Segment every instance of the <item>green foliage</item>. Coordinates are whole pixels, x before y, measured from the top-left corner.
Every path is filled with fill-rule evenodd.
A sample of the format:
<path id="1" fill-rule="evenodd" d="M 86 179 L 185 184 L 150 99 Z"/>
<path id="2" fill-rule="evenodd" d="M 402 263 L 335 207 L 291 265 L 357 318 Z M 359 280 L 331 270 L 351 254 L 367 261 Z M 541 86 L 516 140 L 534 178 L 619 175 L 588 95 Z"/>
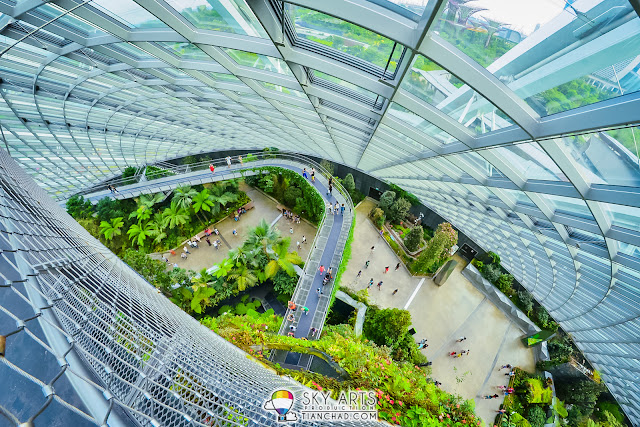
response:
<path id="1" fill-rule="evenodd" d="M 295 206 L 298 199 L 302 197 L 302 191 L 300 188 L 293 186 L 289 186 L 284 192 L 284 201 L 286 206 Z"/>
<path id="2" fill-rule="evenodd" d="M 394 201 L 389 210 L 389 218 L 391 222 L 398 222 L 403 221 L 406 217 L 408 213 L 411 206 L 410 202 L 403 198 L 399 198 Z"/>
<path id="3" fill-rule="evenodd" d="M 79 195 L 75 195 L 67 200 L 66 205 L 66 210 L 75 220 L 88 218 L 93 215 L 93 206 L 89 200 L 85 200 L 83 196 Z"/>
<path id="4" fill-rule="evenodd" d="M 578 427 L 578 426 L 581 422 L 583 418 L 583 416 L 578 406 L 575 405 L 571 407 L 572 408 L 568 411 L 568 415 L 566 419 L 567 424 L 571 427 Z"/>
<path id="5" fill-rule="evenodd" d="M 513 285 L 514 276 L 510 274 L 501 274 L 498 279 L 496 283 L 496 287 L 505 294 L 510 296 L 513 292 L 512 283 Z"/>
<path id="6" fill-rule="evenodd" d="M 501 268 L 494 264 L 488 264 L 490 265 L 485 265 L 481 272 L 484 277 L 490 282 L 494 284 L 497 282 L 502 273 Z"/>
<path id="7" fill-rule="evenodd" d="M 529 316 L 531 312 L 533 309 L 533 297 L 531 293 L 525 290 L 520 290 L 517 294 L 522 310 Z"/>
<path id="8" fill-rule="evenodd" d="M 493 264 L 499 265 L 501 261 L 500 256 L 494 252 L 490 251 L 487 254 L 488 257 L 491 258 Z"/>
<path id="9" fill-rule="evenodd" d="M 175 173 L 174 172 L 163 169 L 153 166 L 147 166 L 145 170 L 145 176 L 149 181 L 152 180 L 170 176 L 175 175 Z"/>
<path id="10" fill-rule="evenodd" d="M 596 402 L 600 394 L 606 390 L 605 386 L 586 378 L 580 378 L 576 379 L 568 379 L 564 381 L 556 383 L 557 396 L 566 403 L 579 406 L 583 416 L 590 416 L 593 411 Z"/>
<path id="11" fill-rule="evenodd" d="M 402 310 L 393 308 L 379 310 L 371 309 L 367 311 L 367 315 L 365 321 L 363 330 L 366 336 L 377 344 L 392 347 L 397 340 L 405 333 L 411 323 L 411 314 L 406 310 Z"/>
<path id="12" fill-rule="evenodd" d="M 457 242 L 458 234 L 449 223 L 441 223 L 438 227 L 432 239 L 428 242 L 426 247 L 421 253 L 414 263 L 412 267 L 414 271 L 423 274 L 430 274 L 436 271 L 433 267 L 437 268 L 445 262 L 449 255 L 450 250 Z"/>
<path id="13" fill-rule="evenodd" d="M 404 241 L 405 245 L 409 251 L 414 252 L 419 248 L 422 242 L 423 230 L 422 226 L 414 226 L 409 232 L 406 236 Z"/>
<path id="14" fill-rule="evenodd" d="M 343 183 L 343 185 L 348 192 L 351 193 L 356 189 L 354 178 L 352 174 L 348 173 L 345 177 Z"/>
<path id="15" fill-rule="evenodd" d="M 106 240 L 111 240 L 115 237 L 121 234 L 121 230 L 124 225 L 123 218 L 119 217 L 120 218 L 114 218 L 109 222 L 103 220 L 100 224 L 100 233 L 104 235 Z"/>
<path id="16" fill-rule="evenodd" d="M 542 380 L 539 378 L 530 378 L 526 380 L 527 398 L 527 403 L 540 403 L 551 404 L 553 395 L 553 391 L 551 387 L 546 387 Z"/>
<path id="17" fill-rule="evenodd" d="M 378 207 L 384 212 L 385 216 L 389 217 L 392 204 L 395 201 L 396 193 L 392 191 L 388 190 L 383 193 L 380 199 Z"/>
<path id="18" fill-rule="evenodd" d="M 549 314 L 544 307 L 540 306 L 538 306 L 535 311 L 535 316 L 538 323 L 544 326 L 546 326 L 549 322 L 550 318 Z"/>
<path id="19" fill-rule="evenodd" d="M 529 422 L 532 427 L 544 427 L 546 420 L 546 414 L 542 407 L 538 405 L 531 405 L 528 410 L 526 418 Z"/>
<path id="20" fill-rule="evenodd" d="M 294 293 L 298 281 L 297 277 L 292 277 L 287 274 L 283 271 L 280 271 L 274 275 L 271 279 L 274 285 L 274 291 L 279 294 L 282 294 L 290 296 Z"/>
<path id="21" fill-rule="evenodd" d="M 334 168 L 333 164 L 329 161 L 325 159 L 322 159 L 320 162 L 320 166 L 326 170 L 329 174 L 333 176 L 334 174 Z"/>
<path id="22" fill-rule="evenodd" d="M 394 184 L 390 184 L 390 190 L 392 190 L 396 194 L 398 198 L 403 198 L 409 201 L 412 206 L 417 206 L 421 204 L 419 200 L 416 196 L 411 193 L 406 191 L 400 187 Z"/>
<path id="23" fill-rule="evenodd" d="M 122 185 L 128 185 L 132 184 L 136 182 L 135 175 L 137 169 L 132 166 L 126 167 L 122 174 Z"/>
<path id="24" fill-rule="evenodd" d="M 596 416 L 599 421 L 607 421 L 607 417 L 605 412 L 607 412 L 620 423 L 623 423 L 624 417 L 621 411 L 620 407 L 616 402 L 604 401 L 600 400 L 595 407 L 597 409 Z"/>
<path id="25" fill-rule="evenodd" d="M 382 229 L 383 226 L 386 218 L 384 213 L 382 209 L 378 208 L 374 208 L 370 213 L 371 218 L 374 224 L 378 229 Z"/>
<path id="26" fill-rule="evenodd" d="M 125 215 L 121 200 L 117 199 L 113 199 L 110 197 L 104 197 L 98 201 L 95 207 L 96 214 L 99 221 L 109 221 L 114 218 L 120 217 L 124 217 Z"/>
<path id="27" fill-rule="evenodd" d="M 561 400 L 557 399 L 553 407 L 554 412 L 557 413 L 560 418 L 565 418 L 568 416 L 568 412 L 564 404 Z"/>

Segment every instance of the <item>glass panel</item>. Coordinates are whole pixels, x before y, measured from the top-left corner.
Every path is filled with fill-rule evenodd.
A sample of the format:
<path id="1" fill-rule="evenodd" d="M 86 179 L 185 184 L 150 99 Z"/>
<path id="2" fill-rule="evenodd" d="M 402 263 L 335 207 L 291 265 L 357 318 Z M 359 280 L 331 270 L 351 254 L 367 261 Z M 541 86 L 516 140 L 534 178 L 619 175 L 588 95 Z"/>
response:
<path id="1" fill-rule="evenodd" d="M 466 152 L 451 156 L 446 157 L 453 163 L 455 163 L 458 156 L 463 159 L 468 163 L 475 166 L 477 171 L 485 175 L 485 177 L 501 178 L 505 176 L 495 167 L 475 152 Z"/>
<path id="2" fill-rule="evenodd" d="M 297 36 L 344 52 L 353 56 L 367 61 L 393 73 L 403 49 L 402 45 L 397 45 L 394 50 L 394 42 L 376 33 L 337 18 L 312 10 L 291 4 L 287 4 L 289 16 L 294 23 Z"/>
<path id="3" fill-rule="evenodd" d="M 566 177 L 560 170 L 553 160 L 547 155 L 537 143 L 533 142 L 497 148 L 489 150 L 505 160 L 505 162 L 512 165 L 516 171 L 526 179 L 544 180 L 551 181 L 569 181 Z"/>
<path id="4" fill-rule="evenodd" d="M 70 13 L 56 5 L 50 4 L 45 4 L 36 10 L 45 14 L 52 18 L 59 17 L 58 19 L 49 25 L 53 27 L 57 26 L 59 23 L 75 29 L 79 29 L 79 33 L 84 33 L 87 35 L 95 36 L 100 35 L 106 35 L 107 33 L 97 28 L 85 20 L 76 16 L 72 13 Z"/>
<path id="5" fill-rule="evenodd" d="M 246 35 L 255 37 L 268 38 L 268 36 L 255 16 L 244 0 L 167 0 L 167 2 L 179 12 L 197 28 Z"/>
<path id="6" fill-rule="evenodd" d="M 224 51 L 236 62 L 240 65 L 266 70 L 282 74 L 293 75 L 285 62 L 277 58 L 267 56 L 249 52 L 228 48 L 224 48 Z"/>
<path id="7" fill-rule="evenodd" d="M 395 103 L 392 103 L 389 110 L 389 113 L 397 117 L 407 124 L 413 127 L 434 139 L 441 144 L 445 145 L 457 141 L 454 137 L 450 135 L 431 123 L 407 109 Z"/>
<path id="8" fill-rule="evenodd" d="M 120 43 L 114 43 L 106 46 L 107 48 L 111 48 L 117 52 L 126 56 L 131 57 L 137 60 L 152 59 L 157 59 L 145 51 L 129 43 L 125 42 Z"/>
<path id="9" fill-rule="evenodd" d="M 214 62 L 209 55 L 208 55 L 201 50 L 195 45 L 190 43 L 184 42 L 168 43 L 170 42 L 163 42 L 158 43 L 168 50 L 173 54 L 178 57 L 182 59 L 206 60 L 209 61 Z"/>
<path id="10" fill-rule="evenodd" d="M 147 28 L 166 27 L 166 25 L 145 9 L 138 5 L 132 0 L 92 0 L 91 5 L 103 11 L 110 16 L 130 27 L 135 28 Z"/>
<path id="11" fill-rule="evenodd" d="M 566 2 L 532 2 L 525 0 L 475 0 L 471 6 L 455 0 L 449 0 L 444 6 L 439 20 L 432 29 L 502 80 L 542 116 L 553 114 L 637 91 L 640 87 L 640 38 L 638 34 L 638 18 L 629 2 L 617 0 Z"/>
<path id="12" fill-rule="evenodd" d="M 640 171 L 637 144 L 640 139 L 640 130 L 636 128 L 620 129 L 566 137 L 555 139 L 556 143 L 568 156 L 574 160 L 581 175 L 589 184 L 603 184 L 640 187 Z"/>
<path id="13" fill-rule="evenodd" d="M 602 207 L 605 214 L 606 214 L 612 225 L 640 232 L 640 208 L 604 203 L 599 203 Z"/>
<path id="14" fill-rule="evenodd" d="M 346 81 L 313 69 L 313 76 L 331 82 L 337 84 L 360 94 L 368 97 L 375 101 L 378 97 L 381 99 L 385 99 L 374 93 L 361 87 Z"/>
<path id="15" fill-rule="evenodd" d="M 560 196 L 545 194 L 538 194 L 547 204 L 558 212 L 582 218 L 593 220 L 591 213 L 585 202 L 583 200 Z"/>
<path id="16" fill-rule="evenodd" d="M 218 81 L 229 81 L 238 82 L 239 80 L 236 76 L 232 74 L 228 74 L 212 72 L 208 72 L 209 75 L 213 78 Z"/>
<path id="17" fill-rule="evenodd" d="M 408 74 L 404 79 L 401 88 L 441 110 L 476 133 L 481 134 L 513 125 L 512 120 L 503 112 L 497 108 L 454 75 L 422 55 L 417 55 Z"/>
<path id="18" fill-rule="evenodd" d="M 404 16 L 408 16 L 407 15 L 413 19 L 419 19 L 423 13 L 428 0 L 367 0 L 373 3 L 378 4 Z M 399 10 L 398 11 L 398 6 L 403 9 Z"/>
<path id="19" fill-rule="evenodd" d="M 269 90 L 280 92 L 285 94 L 294 95 L 298 97 L 304 98 L 306 99 L 307 97 L 305 93 L 292 89 L 288 88 L 268 82 L 257 81 L 255 82 L 259 84 L 263 87 Z"/>

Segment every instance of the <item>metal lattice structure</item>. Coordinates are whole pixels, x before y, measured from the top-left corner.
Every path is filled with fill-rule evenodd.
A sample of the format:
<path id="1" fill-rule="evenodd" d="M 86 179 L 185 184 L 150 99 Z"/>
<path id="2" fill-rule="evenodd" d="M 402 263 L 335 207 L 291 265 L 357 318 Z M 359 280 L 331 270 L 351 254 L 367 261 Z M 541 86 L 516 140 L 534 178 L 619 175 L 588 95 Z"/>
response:
<path id="1" fill-rule="evenodd" d="M 640 329 L 640 177 L 638 149 L 640 114 L 640 6 L 636 0 L 578 0 L 571 2 L 537 2 L 514 0 L 503 11 L 490 2 L 375 0 L 299 0 L 284 2 L 277 0 L 90 0 L 5 0 L 0 3 L 0 109 L 0 135 L 8 152 L 50 194 L 61 198 L 121 174 L 126 166 L 138 167 L 182 156 L 231 148 L 254 150 L 267 146 L 327 158 L 405 188 L 487 250 L 499 252 L 503 264 L 572 336 L 634 424 L 640 423 L 640 369 L 638 333 Z"/>

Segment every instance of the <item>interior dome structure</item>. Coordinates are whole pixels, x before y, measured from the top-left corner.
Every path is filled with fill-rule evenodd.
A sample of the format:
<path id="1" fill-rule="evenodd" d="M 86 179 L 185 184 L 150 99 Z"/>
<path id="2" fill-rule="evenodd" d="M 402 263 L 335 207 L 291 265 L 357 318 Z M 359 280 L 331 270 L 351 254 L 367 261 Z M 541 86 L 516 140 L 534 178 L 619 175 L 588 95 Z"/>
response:
<path id="1" fill-rule="evenodd" d="M 503 266 L 526 288 L 572 338 L 634 425 L 640 425 L 640 122 L 640 2 L 624 0 L 321 0 L 0 0 L 0 146 L 56 203 L 121 176 L 126 167 L 142 167 L 186 156 L 226 150 L 257 151 L 268 148 L 324 159 L 405 189 L 481 247 L 501 254 Z M 3 183 L 0 225 L 15 237 L 31 226 L 20 223 L 37 205 L 10 213 L 14 202 L 29 207 L 29 194 L 41 194 L 24 177 Z M 2 265 L 21 268 L 8 257 L 0 263 L 0 282 L 17 282 Z M 62 219 L 50 227 L 85 233 Z M 111 277 L 122 284 L 139 280 L 132 274 Z M 2 173 L 8 177 L 22 173 L 8 165 L 8 156 Z M 47 221 L 30 223 L 48 237 Z M 74 244 L 93 246 L 86 237 L 77 237 Z M 80 255 L 71 261 L 86 269 Z M 227 399 L 245 399 L 236 390 Z M 169 321 L 160 328 L 180 329 Z M 60 261 L 49 257 L 42 265 Z M 52 288 L 61 284 L 52 278 Z"/>

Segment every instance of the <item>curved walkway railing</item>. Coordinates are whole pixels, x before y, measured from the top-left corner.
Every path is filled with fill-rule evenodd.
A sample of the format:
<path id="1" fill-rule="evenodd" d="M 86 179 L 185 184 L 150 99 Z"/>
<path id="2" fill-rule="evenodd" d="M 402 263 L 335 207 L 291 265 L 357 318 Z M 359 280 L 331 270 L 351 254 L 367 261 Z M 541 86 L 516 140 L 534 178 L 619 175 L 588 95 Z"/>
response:
<path id="1" fill-rule="evenodd" d="M 239 349 L 200 324 L 160 294 L 84 229 L 27 176 L 7 154 L 0 150 L 0 310 L 10 321 L 4 323 L 0 338 L 0 365 L 3 370 L 3 384 L 23 403 L 10 407 L 0 406 L 0 412 L 15 422 L 62 423 L 66 425 L 142 425 L 146 426 L 277 425 L 276 416 L 262 407 L 276 389 L 288 389 L 298 396 L 306 389 L 301 385 L 266 368 Z M 300 166 L 299 158 L 281 156 L 276 167 L 288 163 L 292 169 Z M 143 193 L 145 189 L 122 186 L 120 192 Z M 183 173 L 183 178 L 197 180 L 202 171 Z M 300 411 L 302 402 L 296 399 L 291 411 Z M 229 177 L 240 176 L 238 171 L 228 171 Z M 145 183 L 155 185 L 171 177 Z M 308 420 L 305 425 L 323 425 Z"/>

